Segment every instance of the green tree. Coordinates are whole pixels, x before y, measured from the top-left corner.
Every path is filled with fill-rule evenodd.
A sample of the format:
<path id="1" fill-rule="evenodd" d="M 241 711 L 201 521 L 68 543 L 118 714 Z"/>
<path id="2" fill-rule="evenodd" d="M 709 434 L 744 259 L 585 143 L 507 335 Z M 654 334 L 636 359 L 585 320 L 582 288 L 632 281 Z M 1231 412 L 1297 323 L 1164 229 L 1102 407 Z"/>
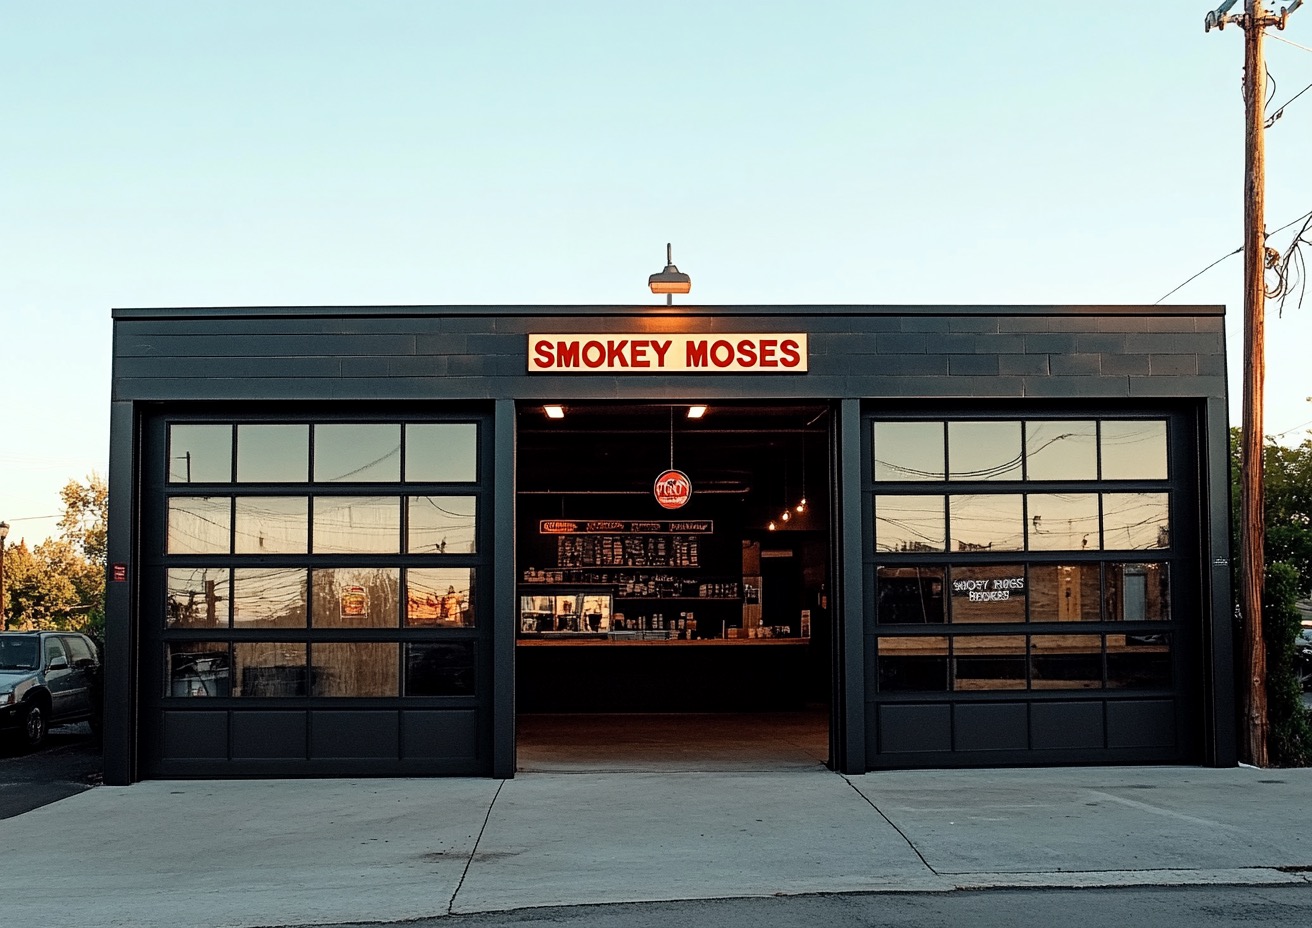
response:
<path id="1" fill-rule="evenodd" d="M 104 479 L 92 471 L 84 484 L 71 479 L 60 492 L 64 510 L 58 525 L 63 539 L 80 553 L 80 559 L 65 562 L 66 574 L 76 589 L 84 618 L 81 627 L 99 640 L 103 639 L 105 600 L 105 577 L 107 561 L 108 489 Z"/>
<path id="2" fill-rule="evenodd" d="M 1312 711 L 1303 706 L 1300 681 L 1296 668 L 1295 641 L 1300 625 L 1300 615 L 1295 606 L 1298 593 L 1298 573 L 1291 565 L 1273 561 L 1267 566 L 1263 607 L 1263 632 L 1266 646 L 1268 715 L 1270 723 L 1269 749 L 1271 763 L 1280 766 L 1304 766 L 1312 763 Z"/>
<path id="3" fill-rule="evenodd" d="M 1263 450 L 1264 519 L 1266 530 L 1264 560 L 1268 563 L 1276 561 L 1287 563 L 1299 571 L 1298 588 L 1305 597 L 1312 591 L 1312 438 L 1293 448 L 1281 446 L 1269 438 Z M 1232 525 L 1237 532 L 1239 496 L 1239 429 L 1232 429 L 1230 437 Z M 1233 539 L 1237 552 L 1238 539 Z"/>
<path id="4" fill-rule="evenodd" d="M 8 629 L 36 629 L 66 627 L 69 616 L 75 613 L 81 604 L 70 574 L 70 560 L 82 560 L 75 550 L 63 539 L 50 539 L 32 548 L 24 541 L 6 550 L 5 563 L 6 624 Z"/>
<path id="5" fill-rule="evenodd" d="M 92 473 L 85 484 L 72 480 L 62 489 L 63 513 L 59 523 L 61 537 L 47 540 L 30 548 L 24 541 L 5 549 L 5 616 L 8 629 L 36 629 L 55 628 L 87 631 L 99 637 L 103 632 L 108 493 L 103 479 Z"/>
<path id="6" fill-rule="evenodd" d="M 78 547 L 86 560 L 103 568 L 106 562 L 107 548 L 108 492 L 104 479 L 94 472 L 89 475 L 85 484 L 71 479 L 60 492 L 64 512 L 58 524 L 63 537 Z"/>

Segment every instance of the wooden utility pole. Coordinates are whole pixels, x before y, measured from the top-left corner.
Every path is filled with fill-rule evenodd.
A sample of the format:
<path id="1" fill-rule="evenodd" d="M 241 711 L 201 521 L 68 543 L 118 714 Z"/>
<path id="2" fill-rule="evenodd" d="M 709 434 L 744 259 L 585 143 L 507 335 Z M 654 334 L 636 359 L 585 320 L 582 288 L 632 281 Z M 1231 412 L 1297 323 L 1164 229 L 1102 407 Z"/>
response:
<path id="1" fill-rule="evenodd" d="M 1264 310 L 1265 298 L 1264 153 L 1265 67 L 1262 42 L 1266 24 L 1261 0 L 1246 0 L 1244 88 L 1245 92 L 1244 271 L 1243 405 L 1242 409 L 1240 531 L 1240 613 L 1243 621 L 1241 663 L 1245 672 L 1243 700 L 1245 727 L 1241 741 L 1244 760 L 1262 768 L 1268 765 L 1267 743 L 1268 737 L 1265 648 L 1262 631 L 1265 535 L 1263 477 L 1264 411 Z"/>
<path id="2" fill-rule="evenodd" d="M 1264 222 L 1264 151 L 1266 72 L 1263 51 L 1264 30 L 1271 25 L 1283 30 L 1289 14 L 1303 4 L 1298 0 L 1276 13 L 1268 11 L 1263 0 L 1246 0 L 1243 14 L 1227 15 L 1236 0 L 1228 0 L 1204 19 L 1206 32 L 1233 22 L 1245 32 L 1244 98 L 1245 106 L 1244 255 L 1244 351 L 1240 470 L 1239 608 L 1241 621 L 1240 656 L 1242 669 L 1241 704 L 1244 729 L 1240 742 L 1242 760 L 1259 767 L 1268 765 L 1268 732 L 1265 648 L 1262 627 L 1265 534 L 1263 477 L 1264 333 L 1266 234 Z"/>

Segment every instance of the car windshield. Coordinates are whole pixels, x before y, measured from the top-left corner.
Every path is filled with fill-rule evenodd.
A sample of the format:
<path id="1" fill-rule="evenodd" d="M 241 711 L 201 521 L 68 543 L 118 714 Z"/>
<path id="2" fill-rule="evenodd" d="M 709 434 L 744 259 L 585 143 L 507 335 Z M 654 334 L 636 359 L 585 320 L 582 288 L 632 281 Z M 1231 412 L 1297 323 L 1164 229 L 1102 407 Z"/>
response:
<path id="1" fill-rule="evenodd" d="M 0 638 L 0 670 L 30 670 L 37 668 L 38 654 L 38 640 L 34 638 L 22 637 L 24 638 Z"/>

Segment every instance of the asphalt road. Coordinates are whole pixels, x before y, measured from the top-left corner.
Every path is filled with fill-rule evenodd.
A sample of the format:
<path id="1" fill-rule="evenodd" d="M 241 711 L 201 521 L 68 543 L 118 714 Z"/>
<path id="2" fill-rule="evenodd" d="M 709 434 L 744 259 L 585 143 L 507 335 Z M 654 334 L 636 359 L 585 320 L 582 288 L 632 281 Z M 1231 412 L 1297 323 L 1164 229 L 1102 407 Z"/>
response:
<path id="1" fill-rule="evenodd" d="M 86 722 L 51 728 L 46 746 L 39 751 L 29 752 L 17 745 L 16 739 L 0 737 L 0 820 L 15 816 L 90 788 L 100 782 L 102 770 L 101 743 L 99 737 L 92 735 Z"/>
<path id="2" fill-rule="evenodd" d="M 980 892 L 849 894 L 529 909 L 479 915 L 461 915 L 405 922 L 405 928 L 545 928 L 550 925 L 565 928 L 789 928 L 1039 928 L 1138 928 L 1229 928 L 1266 926 L 1307 928 L 1312 922 L 1312 885 L 1306 886 L 1149 888 L 1069 890 L 1001 890 Z M 380 928 L 379 924 L 318 926 L 322 928 Z"/>

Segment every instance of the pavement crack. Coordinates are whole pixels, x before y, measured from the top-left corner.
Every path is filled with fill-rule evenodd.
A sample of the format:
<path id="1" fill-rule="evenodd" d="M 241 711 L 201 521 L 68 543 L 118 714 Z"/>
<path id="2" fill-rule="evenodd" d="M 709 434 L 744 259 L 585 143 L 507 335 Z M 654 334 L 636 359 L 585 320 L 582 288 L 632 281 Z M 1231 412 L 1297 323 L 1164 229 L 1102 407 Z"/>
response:
<path id="1" fill-rule="evenodd" d="M 489 805 L 482 824 L 471 848 L 468 859 L 457 884 L 448 903 L 447 916 L 454 915 L 454 905 L 457 897 L 462 888 L 477 853 L 478 848 L 489 822 L 492 811 L 507 780 L 502 779 Z"/>
<path id="2" fill-rule="evenodd" d="M 928 861 L 904 831 L 894 822 L 849 779 L 846 774 L 838 774 L 853 790 L 864 801 L 899 834 L 910 848 L 921 861 L 924 867 L 936 876 L 941 875 Z"/>

